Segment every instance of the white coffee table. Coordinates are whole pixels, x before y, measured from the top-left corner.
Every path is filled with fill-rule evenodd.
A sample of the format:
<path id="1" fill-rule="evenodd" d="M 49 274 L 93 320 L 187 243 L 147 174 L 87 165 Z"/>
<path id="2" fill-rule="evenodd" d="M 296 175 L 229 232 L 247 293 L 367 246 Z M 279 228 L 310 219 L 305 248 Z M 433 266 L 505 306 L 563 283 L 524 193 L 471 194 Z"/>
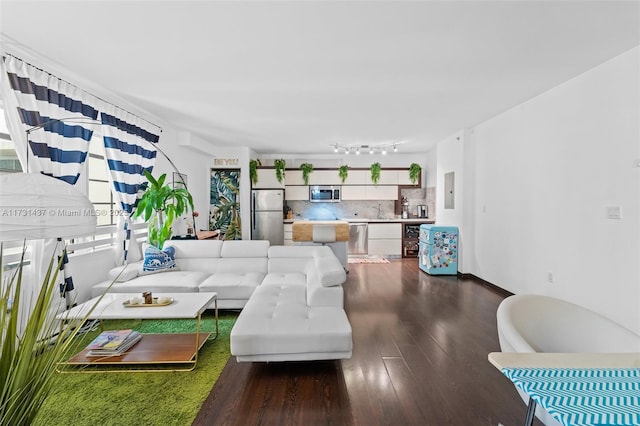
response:
<path id="1" fill-rule="evenodd" d="M 174 368 L 170 371 L 189 371 L 194 369 L 197 363 L 198 351 L 207 340 L 212 340 L 218 337 L 218 321 L 217 292 L 208 293 L 163 293 L 153 294 L 154 297 L 172 297 L 173 302 L 165 306 L 125 306 L 129 299 L 138 294 L 124 293 L 108 293 L 101 297 L 97 297 L 60 314 L 56 318 L 60 320 L 70 321 L 84 319 L 108 320 L 121 319 L 174 319 L 193 318 L 197 319 L 196 333 L 143 334 L 142 339 L 121 356 L 88 357 L 86 348 L 61 364 L 68 366 L 137 365 L 137 371 L 159 371 L 155 369 L 145 370 L 144 365 L 159 365 L 163 364 L 182 365 L 186 364 L 188 368 Z M 201 315 L 213 301 L 215 309 L 215 334 L 201 331 Z M 78 371 L 75 369 L 65 369 L 60 371 Z"/>

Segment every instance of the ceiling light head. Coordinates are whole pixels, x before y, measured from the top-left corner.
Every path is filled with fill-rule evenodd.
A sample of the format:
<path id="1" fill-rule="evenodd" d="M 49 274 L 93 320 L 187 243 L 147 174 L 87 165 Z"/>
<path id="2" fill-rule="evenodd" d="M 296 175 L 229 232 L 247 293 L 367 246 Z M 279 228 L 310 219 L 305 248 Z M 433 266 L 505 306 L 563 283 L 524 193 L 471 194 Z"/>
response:
<path id="1" fill-rule="evenodd" d="M 397 152 L 397 147 L 394 143 L 393 147 L 393 151 L 396 152 Z"/>
<path id="2" fill-rule="evenodd" d="M 334 153 L 338 153 L 338 146 L 336 143 L 334 146 Z"/>

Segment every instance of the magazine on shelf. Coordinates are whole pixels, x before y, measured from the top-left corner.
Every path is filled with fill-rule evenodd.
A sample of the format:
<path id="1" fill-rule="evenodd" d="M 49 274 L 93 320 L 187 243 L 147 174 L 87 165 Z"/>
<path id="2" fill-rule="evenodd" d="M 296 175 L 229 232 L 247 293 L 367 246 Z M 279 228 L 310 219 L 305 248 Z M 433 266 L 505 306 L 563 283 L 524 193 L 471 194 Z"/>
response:
<path id="1" fill-rule="evenodd" d="M 87 356 L 92 357 L 108 356 L 121 355 L 129 349 L 143 337 L 139 332 L 135 331 L 131 331 L 121 343 L 115 348 L 110 348 L 100 347 L 88 350 Z"/>
<path id="2" fill-rule="evenodd" d="M 117 349 L 126 339 L 134 331 L 130 329 L 125 329 L 123 330 L 110 330 L 101 332 L 86 348 L 90 350 L 101 349 Z"/>

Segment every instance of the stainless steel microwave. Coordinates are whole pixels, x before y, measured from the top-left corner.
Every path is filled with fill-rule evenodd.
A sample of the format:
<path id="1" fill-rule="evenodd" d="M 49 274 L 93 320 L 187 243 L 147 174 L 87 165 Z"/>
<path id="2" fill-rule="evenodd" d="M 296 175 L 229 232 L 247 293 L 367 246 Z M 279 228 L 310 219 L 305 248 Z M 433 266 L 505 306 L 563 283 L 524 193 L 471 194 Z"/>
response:
<path id="1" fill-rule="evenodd" d="M 325 186 L 313 185 L 309 187 L 309 202 L 340 202 L 341 196 L 341 186 Z"/>

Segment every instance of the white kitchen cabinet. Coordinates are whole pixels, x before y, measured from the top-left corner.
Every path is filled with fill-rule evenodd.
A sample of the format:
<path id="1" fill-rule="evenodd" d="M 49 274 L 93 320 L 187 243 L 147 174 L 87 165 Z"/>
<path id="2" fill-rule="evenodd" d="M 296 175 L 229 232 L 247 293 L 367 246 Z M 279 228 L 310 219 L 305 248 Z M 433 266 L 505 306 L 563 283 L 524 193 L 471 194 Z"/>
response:
<path id="1" fill-rule="evenodd" d="M 333 169 L 331 170 L 314 170 L 309 176 L 309 185 L 342 185 L 341 180 L 338 174 L 338 169 Z"/>
<path id="2" fill-rule="evenodd" d="M 284 244 L 285 246 L 290 245 L 295 245 L 293 244 L 292 235 L 292 224 L 284 224 Z"/>
<path id="3" fill-rule="evenodd" d="M 367 200 L 367 185 L 356 186 L 348 185 L 342 185 L 341 200 L 345 201 L 350 200 Z"/>
<path id="4" fill-rule="evenodd" d="M 398 183 L 398 171 L 396 170 L 388 170 L 382 169 L 380 174 L 380 178 L 378 182 L 378 185 L 397 185 Z M 373 182 L 368 182 L 371 183 Z"/>
<path id="5" fill-rule="evenodd" d="M 258 179 L 256 184 L 251 186 L 255 189 L 265 189 L 280 188 L 284 188 L 284 180 L 283 183 L 278 182 L 275 173 L 275 169 L 271 168 L 267 168 L 263 169 L 257 168 L 257 177 Z"/>
<path id="6" fill-rule="evenodd" d="M 402 235 L 402 223 L 369 223 L 368 230 L 369 239 L 401 239 Z"/>
<path id="7" fill-rule="evenodd" d="M 370 174 L 370 170 L 349 170 L 348 173 L 347 178 L 345 181 L 344 185 L 362 185 L 371 184 Z"/>
<path id="8" fill-rule="evenodd" d="M 398 189 L 397 185 L 382 185 L 366 185 L 366 195 L 368 200 L 398 200 Z"/>
<path id="9" fill-rule="evenodd" d="M 287 169 L 285 172 L 285 179 L 286 185 L 305 185 L 304 181 L 302 177 L 302 171 L 300 170 L 291 170 Z M 313 171 L 310 176 L 310 179 L 313 174 Z"/>
<path id="10" fill-rule="evenodd" d="M 407 169 L 405 170 L 401 170 L 397 171 L 397 181 L 398 185 L 413 185 L 409 177 L 409 170 Z M 419 185 L 420 182 L 417 182 L 416 187 L 417 188 L 421 187 Z"/>
<path id="11" fill-rule="evenodd" d="M 402 254 L 402 223 L 370 223 L 368 226 L 368 255 L 392 255 L 394 256 Z"/>
<path id="12" fill-rule="evenodd" d="M 398 200 L 398 185 L 343 185 L 342 190 L 341 199 L 345 201 L 350 200 Z"/>
<path id="13" fill-rule="evenodd" d="M 387 239 L 373 240 L 369 239 L 368 244 L 368 255 L 395 256 L 401 256 L 401 240 L 395 239 Z"/>
<path id="14" fill-rule="evenodd" d="M 285 200 L 296 200 L 309 201 L 309 186 L 301 185 L 287 185 L 285 188 Z"/>

